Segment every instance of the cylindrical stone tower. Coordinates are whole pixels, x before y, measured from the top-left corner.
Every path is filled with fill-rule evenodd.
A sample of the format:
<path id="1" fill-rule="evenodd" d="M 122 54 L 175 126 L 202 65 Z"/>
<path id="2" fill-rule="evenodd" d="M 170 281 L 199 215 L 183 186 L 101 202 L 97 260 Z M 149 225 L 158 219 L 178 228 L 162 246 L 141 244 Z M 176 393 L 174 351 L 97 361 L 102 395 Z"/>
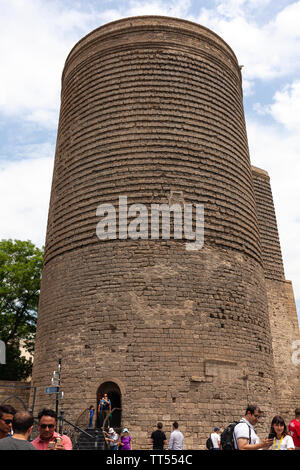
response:
<path id="1" fill-rule="evenodd" d="M 199 449 L 213 426 L 221 426 L 240 416 L 249 402 L 257 402 L 268 415 L 273 412 L 274 370 L 265 282 L 243 108 L 240 67 L 232 50 L 217 34 L 197 24 L 173 18 L 146 16 L 120 20 L 98 28 L 76 44 L 67 58 L 62 79 L 62 99 L 48 224 L 35 353 L 33 384 L 37 386 L 37 407 L 52 403 L 44 393 L 59 357 L 63 359 L 61 385 L 65 395 L 63 406 L 68 419 L 74 421 L 105 390 L 114 399 L 113 407 L 119 407 L 117 422 L 128 427 L 138 448 L 147 448 L 149 434 L 158 420 L 163 422 L 167 432 L 172 421 L 178 420 L 185 435 L 186 448 Z M 119 239 L 99 240 L 95 232 L 100 219 L 96 212 L 100 204 L 109 203 L 115 207 L 118 216 L 119 196 L 126 196 L 128 207 L 135 203 L 144 204 L 150 210 L 151 204 L 204 204 L 204 246 L 198 250 L 186 250 L 186 239 Z"/>

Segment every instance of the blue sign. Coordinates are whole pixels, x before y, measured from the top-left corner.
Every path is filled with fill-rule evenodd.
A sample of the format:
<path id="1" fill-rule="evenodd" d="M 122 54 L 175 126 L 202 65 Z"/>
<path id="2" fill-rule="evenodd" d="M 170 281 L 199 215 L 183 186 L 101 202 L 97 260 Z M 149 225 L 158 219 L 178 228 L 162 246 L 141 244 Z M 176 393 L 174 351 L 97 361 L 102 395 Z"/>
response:
<path id="1" fill-rule="evenodd" d="M 58 393 L 59 391 L 59 387 L 57 386 L 53 386 L 51 387 L 46 387 L 45 392 L 47 394 L 51 394 Z"/>

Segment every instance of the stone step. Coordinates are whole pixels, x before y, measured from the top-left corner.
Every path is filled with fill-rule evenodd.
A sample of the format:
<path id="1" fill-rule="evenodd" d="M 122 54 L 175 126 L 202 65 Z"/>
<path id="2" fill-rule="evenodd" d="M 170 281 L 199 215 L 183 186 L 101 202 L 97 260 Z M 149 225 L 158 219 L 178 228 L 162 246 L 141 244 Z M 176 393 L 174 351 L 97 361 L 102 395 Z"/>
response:
<path id="1" fill-rule="evenodd" d="M 85 433 L 81 433 L 78 438 L 76 443 L 74 446 L 74 450 L 105 450 L 106 446 L 104 437 L 101 430 L 94 428 L 89 428 L 84 431 L 89 434 L 91 437 L 87 436 Z"/>

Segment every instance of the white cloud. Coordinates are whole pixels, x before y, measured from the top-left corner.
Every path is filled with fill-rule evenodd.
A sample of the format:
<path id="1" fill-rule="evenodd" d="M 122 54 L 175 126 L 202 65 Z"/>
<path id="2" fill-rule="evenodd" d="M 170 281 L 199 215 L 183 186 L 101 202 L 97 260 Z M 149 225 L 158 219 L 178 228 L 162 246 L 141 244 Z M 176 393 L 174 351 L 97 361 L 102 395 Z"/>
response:
<path id="1" fill-rule="evenodd" d="M 0 84 L 0 110 L 7 115 L 23 115 L 25 119 L 31 120 L 50 127 L 54 127 L 57 120 L 60 96 L 60 78 L 66 56 L 84 29 L 89 27 L 91 15 L 74 10 L 64 11 L 59 4 L 46 2 L 39 0 L 12 0 L 8 1 L 0 0 L 0 7 L 1 11 L 0 22 L 1 39 L 0 44 L 1 67 Z"/>
<path id="2" fill-rule="evenodd" d="M 77 3 L 70 9 L 64 7 L 63 2 L 47 2 L 40 0 L 0 0 L 0 48 L 1 64 L 0 87 L 0 112 L 10 116 L 22 114 L 24 119 L 38 123 L 42 126 L 53 129 L 57 126 L 61 84 L 60 79 L 66 57 L 71 49 L 78 40 L 95 28 L 106 22 L 118 19 L 125 16 L 132 16 L 150 14 L 177 16 L 184 16 L 190 5 L 190 0 L 172 1 L 166 3 L 162 0 L 148 1 L 130 1 L 125 9 L 104 9 L 99 6 L 92 6 L 86 11 L 82 11 L 82 4 Z"/>
<path id="3" fill-rule="evenodd" d="M 220 0 L 218 1 L 217 2 L 217 6 L 216 11 L 221 15 L 229 18 L 233 18 L 237 16 L 243 16 L 244 12 L 243 6 L 244 8 L 245 6 L 246 0 L 231 0 L 223 1 L 225 0 Z"/>
<path id="4" fill-rule="evenodd" d="M 299 132 L 300 128 L 300 80 L 292 82 L 294 83 L 285 86 L 282 91 L 277 91 L 274 96 L 274 101 L 269 108 L 269 112 L 275 120 L 283 124 L 288 130 Z"/>
<path id="5" fill-rule="evenodd" d="M 300 35 L 299 31 L 300 11 L 300 1 L 296 2 L 286 7 L 272 20 L 262 25 L 256 21 L 254 15 L 246 15 L 247 11 L 256 5 L 254 1 L 232 0 L 220 2 L 217 11 L 213 9 L 202 9 L 201 14 L 196 21 L 210 28 L 220 35 L 231 47 L 235 52 L 240 63 L 244 65 L 243 75 L 246 80 L 261 79 L 272 79 L 287 76 L 300 70 Z"/>
<path id="6" fill-rule="evenodd" d="M 53 158 L 49 156 L 41 158 L 30 158 L 22 161 L 6 162 L 2 162 L 0 169 L 0 196 L 1 206 L 0 229 L 0 239 L 7 238 L 11 238 L 25 240 L 29 239 L 39 246 L 41 246 L 45 243 L 45 239 L 52 173 L 53 163 Z"/>
<path id="7" fill-rule="evenodd" d="M 257 11 L 258 8 L 262 9 L 263 8 L 270 4 L 272 0 L 246 0 L 246 3 L 248 7 L 254 11 Z"/>
<path id="8" fill-rule="evenodd" d="M 26 119 L 52 129 L 56 128 L 60 98 L 60 79 L 65 60 L 73 45 L 84 35 L 105 22 L 118 19 L 125 16 L 152 14 L 186 17 L 191 11 L 191 0 L 186 0 L 166 2 L 162 0 L 145 1 L 132 0 L 118 9 L 100 8 L 100 3 L 83 10 L 82 3 L 74 3 L 72 8 L 68 8 L 61 2 L 46 2 L 42 0 L 0 0 L 1 15 L 0 20 L 1 39 L 0 44 L 1 65 L 0 86 L 0 111 L 10 115 L 22 115 Z M 202 9 L 199 19 L 189 16 L 190 20 L 198 21 L 221 35 L 235 51 L 240 62 L 244 65 L 243 74 L 245 96 L 251 95 L 253 88 L 252 79 L 268 79 L 289 74 L 300 70 L 300 35 L 299 30 L 300 0 L 286 7 L 271 21 L 263 25 L 258 25 L 253 16 L 245 13 L 255 11 L 259 3 L 260 9 L 268 4 L 269 0 L 224 0 L 214 3 L 214 9 Z"/>
<path id="9" fill-rule="evenodd" d="M 300 274 L 299 270 L 300 248 L 300 218 L 299 214 L 300 200 L 299 185 L 300 163 L 300 124 L 299 120 L 300 110 L 300 81 L 295 81 L 274 94 L 272 104 L 266 105 L 258 103 L 254 106 L 260 115 L 270 115 L 274 120 L 274 124 L 264 125 L 247 119 L 247 125 L 250 151 L 252 163 L 268 171 L 270 175 L 274 201 L 284 262 L 286 278 L 292 280 L 296 299 L 300 297 Z"/>
<path id="10" fill-rule="evenodd" d="M 298 1 L 288 6 L 279 13 L 276 18 L 274 24 L 275 28 L 283 35 L 287 37 L 291 37 L 292 39 L 296 38 L 300 39 L 299 18 L 300 20 L 300 2 Z"/>
<path id="11" fill-rule="evenodd" d="M 127 5 L 118 9 L 102 8 L 90 5 L 89 9 L 83 10 L 81 2 L 68 9 L 62 2 L 45 2 L 41 0 L 0 0 L 1 15 L 0 20 L 0 51 L 2 68 L 0 78 L 0 111 L 12 116 L 21 114 L 24 118 L 47 128 L 55 129 L 58 119 L 58 112 L 60 101 L 60 79 L 65 60 L 73 45 L 84 35 L 105 22 L 115 20 L 125 16 L 132 16 L 150 14 L 167 15 L 185 18 L 191 10 L 191 0 L 186 0 L 166 2 L 162 0 L 145 1 L 131 0 Z M 257 24 L 252 16 L 245 15 L 257 6 L 257 0 L 223 0 L 215 3 L 216 9 L 202 9 L 200 18 L 188 17 L 212 29 L 223 37 L 234 50 L 240 63 L 244 65 L 243 72 L 244 91 L 246 97 L 253 93 L 253 79 L 268 79 L 289 74 L 300 70 L 300 36 L 298 27 L 300 15 L 300 1 L 293 3 L 280 12 L 273 20 L 262 26 Z M 260 0 L 260 8 L 268 4 L 270 0 Z"/>
<path id="12" fill-rule="evenodd" d="M 270 104 L 265 104 L 260 102 L 253 104 L 253 109 L 261 116 L 270 116 L 277 122 L 283 125 L 285 129 L 295 133 L 295 137 L 298 137 L 300 126 L 300 80 L 295 80 L 294 82 L 284 85 L 281 89 L 276 91 L 273 97 L 273 102 Z"/>
<path id="13" fill-rule="evenodd" d="M 233 18 L 239 16 L 244 16 L 248 15 L 252 12 L 257 14 L 258 9 L 261 10 L 265 8 L 266 6 L 270 4 L 271 0 L 216 0 L 216 11 L 220 14 L 224 16 L 229 18 Z"/>
<path id="14" fill-rule="evenodd" d="M 253 81 L 248 80 L 244 79 L 242 83 L 243 91 L 244 96 L 247 97 L 253 95 L 255 92 L 254 84 Z"/>
<path id="15" fill-rule="evenodd" d="M 126 16 L 154 15 L 172 16 L 179 17 L 183 17 L 186 15 L 191 4 L 191 0 L 176 0 L 165 2 L 163 0 L 143 1 L 137 0 L 133 0 L 129 2 L 129 8 Z"/>

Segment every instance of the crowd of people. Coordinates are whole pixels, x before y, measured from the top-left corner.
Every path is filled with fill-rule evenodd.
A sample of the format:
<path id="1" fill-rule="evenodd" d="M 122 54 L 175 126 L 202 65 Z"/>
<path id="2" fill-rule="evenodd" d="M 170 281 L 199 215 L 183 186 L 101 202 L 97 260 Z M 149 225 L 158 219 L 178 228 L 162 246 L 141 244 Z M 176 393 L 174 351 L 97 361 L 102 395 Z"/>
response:
<path id="1" fill-rule="evenodd" d="M 38 437 L 30 442 L 30 437 L 33 429 L 34 421 L 33 415 L 28 411 L 16 411 L 11 405 L 0 405 L 0 450 L 72 450 L 72 443 L 69 437 L 65 435 L 61 435 L 56 432 L 57 422 L 57 417 L 55 412 L 50 409 L 43 409 L 38 416 L 38 425 L 39 433 Z"/>
<path id="2" fill-rule="evenodd" d="M 261 440 L 256 433 L 255 428 L 260 418 L 262 413 L 259 407 L 255 405 L 249 405 L 246 410 L 245 414 L 240 421 L 231 424 L 221 432 L 220 428 L 215 427 L 207 440 L 206 447 L 210 450 L 300 450 L 300 408 L 295 409 L 295 417 L 287 426 L 283 418 L 278 415 L 273 418 L 270 425 L 270 432 L 268 436 Z M 56 432 L 57 422 L 56 413 L 50 409 L 43 409 L 38 416 L 38 422 L 39 436 L 30 442 L 30 437 L 33 429 L 34 419 L 31 413 L 27 411 L 16 411 L 11 405 L 0 405 L 0 450 L 72 450 L 72 442 L 68 436 Z M 173 421 L 172 430 L 168 441 L 161 422 L 157 422 L 157 429 L 151 433 L 150 440 L 153 450 L 184 450 L 184 435 L 179 429 L 178 421 Z M 111 426 L 107 431 L 102 430 L 109 450 L 132 450 L 132 440 L 128 428 L 124 428 L 120 436 Z M 93 413 L 90 412 L 89 427 L 92 427 Z M 110 406 L 106 409 L 110 412 Z"/>
<path id="3" fill-rule="evenodd" d="M 295 409 L 295 417 L 287 426 L 283 418 L 278 415 L 274 416 L 270 425 L 270 432 L 268 436 L 261 440 L 256 433 L 255 428 L 260 418 L 262 413 L 259 407 L 255 405 L 251 405 L 247 407 L 244 417 L 237 423 L 233 423 L 226 428 L 223 432 L 218 428 L 214 428 L 213 432 L 209 437 L 211 442 L 206 444 L 209 450 L 261 450 L 300 450 L 300 408 Z"/>

